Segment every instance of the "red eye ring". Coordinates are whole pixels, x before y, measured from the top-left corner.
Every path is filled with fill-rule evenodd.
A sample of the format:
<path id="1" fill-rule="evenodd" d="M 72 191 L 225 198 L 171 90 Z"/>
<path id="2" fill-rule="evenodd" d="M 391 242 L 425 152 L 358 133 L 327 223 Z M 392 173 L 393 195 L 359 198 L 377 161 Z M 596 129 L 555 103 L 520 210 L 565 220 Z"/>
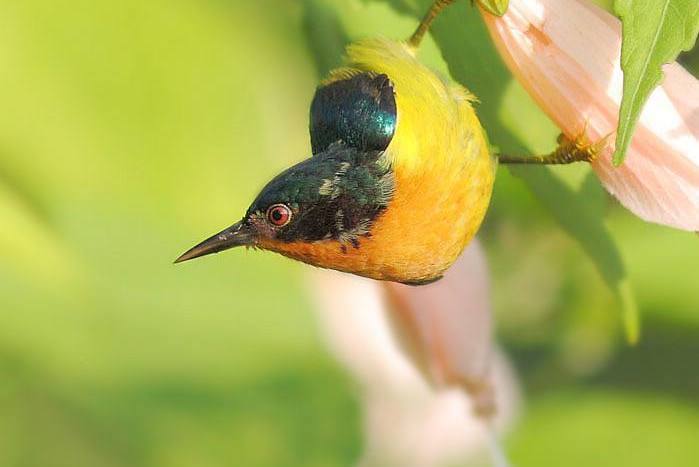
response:
<path id="1" fill-rule="evenodd" d="M 290 208 L 283 204 L 276 204 L 271 206 L 267 210 L 266 215 L 267 219 L 273 226 L 278 227 L 282 227 L 286 225 L 290 222 L 292 216 L 292 212 Z"/>

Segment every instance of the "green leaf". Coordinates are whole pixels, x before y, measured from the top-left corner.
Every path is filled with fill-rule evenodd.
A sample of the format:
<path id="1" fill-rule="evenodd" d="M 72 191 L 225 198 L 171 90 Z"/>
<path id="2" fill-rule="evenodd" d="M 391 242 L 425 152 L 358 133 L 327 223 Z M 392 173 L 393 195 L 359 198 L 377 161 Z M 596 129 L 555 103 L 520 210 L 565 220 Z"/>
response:
<path id="1" fill-rule="evenodd" d="M 493 14 L 497 16 L 503 16 L 506 12 L 509 5 L 509 0 L 478 0 L 478 2 L 484 9 Z"/>
<path id="2" fill-rule="evenodd" d="M 552 169 L 541 167 L 514 167 L 511 173 L 522 178 L 537 198 L 549 211 L 562 228 L 577 241 L 595 265 L 598 271 L 618 299 L 627 339 L 632 344 L 637 343 L 640 334 L 639 327 L 638 309 L 630 285 L 621 255 L 614 239 L 603 221 L 605 206 L 594 201 L 601 195 L 602 189 L 598 183 L 584 183 L 579 190 L 573 190 L 552 174 Z"/>
<path id="3" fill-rule="evenodd" d="M 621 66 L 624 73 L 623 92 L 614 158 L 614 164 L 618 166 L 623 162 L 637 122 L 646 100 L 656 86 L 661 82 L 663 75 L 661 66 L 676 59 L 679 52 L 692 48 L 699 31 L 699 2 L 695 0 L 616 0 L 614 5 L 616 13 L 622 19 L 623 29 Z"/>

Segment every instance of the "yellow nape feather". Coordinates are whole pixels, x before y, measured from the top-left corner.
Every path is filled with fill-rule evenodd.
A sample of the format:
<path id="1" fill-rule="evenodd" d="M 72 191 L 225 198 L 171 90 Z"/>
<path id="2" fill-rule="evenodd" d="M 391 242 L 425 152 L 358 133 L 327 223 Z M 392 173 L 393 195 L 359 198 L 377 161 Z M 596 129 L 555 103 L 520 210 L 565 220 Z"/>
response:
<path id="1" fill-rule="evenodd" d="M 386 211 L 375 221 L 370 238 L 362 239 L 361 248 L 341 247 L 336 241 L 266 245 L 271 249 L 291 257 L 320 266 L 347 271 L 377 279 L 419 283 L 437 279 L 454 262 L 481 225 L 490 200 L 494 179 L 496 163 L 490 152 L 485 134 L 471 104 L 476 99 L 460 85 L 447 82 L 417 60 L 413 49 L 408 44 L 384 39 L 370 39 L 350 45 L 347 51 L 347 66 L 331 73 L 328 81 L 344 79 L 359 71 L 387 75 L 393 84 L 397 107 L 397 129 L 385 154 L 395 173 L 396 185 L 395 195 Z"/>

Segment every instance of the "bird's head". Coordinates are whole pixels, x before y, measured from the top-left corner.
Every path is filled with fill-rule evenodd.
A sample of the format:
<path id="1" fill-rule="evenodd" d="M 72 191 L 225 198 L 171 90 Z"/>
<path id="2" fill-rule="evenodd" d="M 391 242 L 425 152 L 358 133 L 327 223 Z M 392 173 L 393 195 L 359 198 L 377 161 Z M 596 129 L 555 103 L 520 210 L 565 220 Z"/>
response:
<path id="1" fill-rule="evenodd" d="M 250 206 L 242 220 L 205 240 L 179 257 L 175 262 L 181 262 L 236 247 L 243 246 L 274 251 L 314 265 L 333 268 L 335 264 L 324 254 L 319 254 L 331 246 L 338 255 L 352 247 L 357 248 L 360 237 L 369 237 L 373 222 L 387 206 L 393 193 L 393 174 L 382 161 L 378 151 L 363 152 L 337 144 L 325 151 L 295 165 L 273 178 L 263 189 Z"/>

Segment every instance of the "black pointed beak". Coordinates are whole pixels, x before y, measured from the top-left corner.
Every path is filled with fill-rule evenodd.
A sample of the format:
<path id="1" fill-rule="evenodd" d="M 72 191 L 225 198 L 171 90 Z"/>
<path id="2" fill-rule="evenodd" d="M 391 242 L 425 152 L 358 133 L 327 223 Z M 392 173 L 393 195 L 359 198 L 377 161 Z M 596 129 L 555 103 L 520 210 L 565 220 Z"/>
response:
<path id="1" fill-rule="evenodd" d="M 240 246 L 250 246 L 255 244 L 255 232 L 250 226 L 241 221 L 196 245 L 176 259 L 174 263 L 179 263 L 207 255 L 220 252 L 228 249 Z"/>

